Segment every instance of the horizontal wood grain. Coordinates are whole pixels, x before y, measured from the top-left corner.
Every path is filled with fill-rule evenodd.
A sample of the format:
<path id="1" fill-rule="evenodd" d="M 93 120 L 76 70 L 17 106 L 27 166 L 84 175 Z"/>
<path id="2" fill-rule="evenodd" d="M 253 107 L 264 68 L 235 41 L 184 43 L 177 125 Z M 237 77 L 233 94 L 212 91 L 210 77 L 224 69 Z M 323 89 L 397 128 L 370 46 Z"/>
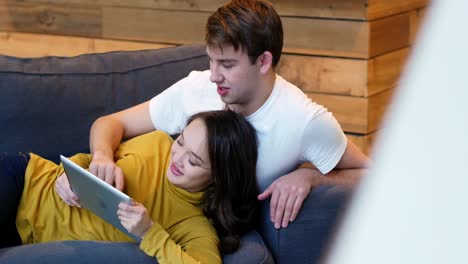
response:
<path id="1" fill-rule="evenodd" d="M 125 7 L 82 5 L 66 3 L 56 4 L 34 3 L 30 2 L 26 3 L 15 2 L 11 3 L 0 2 L 0 30 L 9 31 L 43 33 L 107 38 L 177 44 L 204 43 L 205 27 L 206 21 L 211 12 Z M 289 53 L 354 58 L 369 59 L 410 45 L 411 29 L 411 11 L 397 15 L 369 21 L 324 19 L 318 18 L 286 16 L 282 18 L 285 33 L 284 52 Z"/>
<path id="2" fill-rule="evenodd" d="M 430 1 L 428 0 L 366 0 L 368 8 L 367 9 L 366 19 L 371 20 L 384 17 L 389 16 L 421 8 L 428 5 Z"/>
<path id="3" fill-rule="evenodd" d="M 306 92 L 313 102 L 314 101 L 328 108 L 329 111 L 333 113 L 345 132 L 353 133 L 368 134 L 379 129 L 381 121 L 391 99 L 394 89 L 390 89 L 378 94 L 373 95 L 369 97 L 357 97 L 323 94 Z"/>
<path id="4" fill-rule="evenodd" d="M 272 0 L 274 7 L 281 16 L 290 16 L 313 17 L 341 19 L 362 20 L 370 20 L 405 12 L 428 5 L 429 0 Z M 198 11 L 213 12 L 219 7 L 229 2 L 226 0 L 169 0 L 129 0 L 125 1 L 119 0 L 23 0 L 23 2 L 36 3 L 85 5 L 92 6 L 123 7 L 128 7 L 150 9 L 182 10 L 189 11 Z"/>
<path id="5" fill-rule="evenodd" d="M 423 8 L 415 10 L 416 11 L 412 13 L 410 24 L 411 22 L 410 29 L 410 43 L 413 44 L 417 38 L 418 34 L 418 33 L 424 22 L 425 17 L 427 12 L 430 7 L 425 7 L 427 8 Z"/>
<path id="6" fill-rule="evenodd" d="M 37 33 L 41 33 L 95 37 L 101 36 L 101 13 L 100 9 L 85 7 L 75 8 L 71 6 L 64 6 L 40 4 L 18 3 L 8 3 L 0 2 L 0 31 L 11 31 Z"/>
<path id="7" fill-rule="evenodd" d="M 135 9 L 103 7 L 103 32 L 102 36 L 105 38 L 111 38 L 127 40 L 138 40 L 165 43 L 181 44 L 200 43 L 204 43 L 205 24 L 209 15 L 208 13 L 165 10 Z"/>
<path id="8" fill-rule="evenodd" d="M 372 150 L 374 145 L 374 143 L 379 134 L 379 131 L 378 131 L 368 134 L 346 134 L 347 138 L 355 144 L 364 154 L 368 155 L 368 156 L 372 154 Z"/>
<path id="9" fill-rule="evenodd" d="M 369 60 L 342 58 L 311 56 L 291 55 L 287 54 L 283 55 L 277 68 L 279 74 L 305 91 L 309 92 L 324 93 L 364 97 L 370 96 L 392 88 L 396 86 L 405 62 L 409 52 L 409 48 L 404 48 L 399 50 L 375 57 Z"/>
<path id="10" fill-rule="evenodd" d="M 5 55 L 18 57 L 29 58 L 48 56 L 62 56 L 66 57 L 75 56 L 88 53 L 99 53 L 113 51 L 126 51 L 148 49 L 157 49 L 172 46 L 162 44 L 124 41 L 105 39 L 88 38 L 40 34 L 23 33 L 9 32 L 0 32 L 0 54 Z"/>
<path id="11" fill-rule="evenodd" d="M 284 52 L 293 53 L 332 56 L 358 58 L 369 58 L 405 47 L 409 45 L 410 19 L 410 13 L 406 13 L 369 22 L 289 17 L 282 18 L 285 33 Z M 173 10 L 161 10 L 103 7 L 103 37 L 130 40 L 140 40 L 175 44 L 204 43 L 205 23 L 210 13 L 196 12 L 189 12 Z"/>

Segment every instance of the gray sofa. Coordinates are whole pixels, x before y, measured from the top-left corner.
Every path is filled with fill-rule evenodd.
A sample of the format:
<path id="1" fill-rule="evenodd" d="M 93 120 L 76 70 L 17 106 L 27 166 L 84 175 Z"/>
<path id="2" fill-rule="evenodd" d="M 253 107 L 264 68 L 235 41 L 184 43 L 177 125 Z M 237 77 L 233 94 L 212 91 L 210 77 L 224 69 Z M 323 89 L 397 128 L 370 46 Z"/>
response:
<path id="1" fill-rule="evenodd" d="M 100 116 L 124 109 L 150 99 L 192 71 L 208 69 L 209 64 L 204 45 L 195 45 L 153 50 L 82 55 L 74 58 L 49 57 L 33 59 L 23 59 L 5 56 L 0 56 L 0 152 L 12 153 L 23 152 L 34 152 L 58 163 L 58 154 L 70 155 L 79 152 L 88 152 L 89 130 L 94 120 Z M 259 227 L 242 238 L 241 249 L 232 254 L 223 256 L 224 263 L 272 263 L 273 259 L 278 263 L 316 263 L 322 257 L 332 236 L 337 217 L 351 194 L 349 190 L 334 186 L 324 186 L 313 190 L 306 201 L 297 219 L 287 229 L 275 230 L 269 219 L 268 201 L 262 205 L 262 216 L 259 222 Z M 103 262 L 118 263 L 155 263 L 155 260 L 142 253 L 136 244 L 87 241 L 65 241 L 21 246 L 0 250 L 0 263 L 99 263 Z"/>

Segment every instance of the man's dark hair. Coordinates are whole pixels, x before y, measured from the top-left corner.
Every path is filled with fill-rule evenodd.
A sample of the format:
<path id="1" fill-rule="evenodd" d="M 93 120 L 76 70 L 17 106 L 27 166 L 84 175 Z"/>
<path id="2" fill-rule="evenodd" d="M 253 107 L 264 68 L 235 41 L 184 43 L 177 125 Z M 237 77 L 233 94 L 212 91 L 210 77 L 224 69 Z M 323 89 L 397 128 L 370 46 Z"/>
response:
<path id="1" fill-rule="evenodd" d="M 210 160 L 213 183 L 205 192 L 202 204 L 205 214 L 213 223 L 221 240 L 220 250 L 223 254 L 235 251 L 240 245 L 240 236 L 253 229 L 258 219 L 259 203 L 257 199 L 258 192 L 256 184 L 257 139 L 255 130 L 250 123 L 237 113 L 229 111 L 213 111 L 198 113 L 189 118 L 188 124 L 194 120 L 200 120 L 206 125 L 208 141 L 208 152 Z"/>
<path id="2" fill-rule="evenodd" d="M 240 48 L 246 50 L 252 64 L 255 63 L 256 59 L 265 51 L 271 52 L 273 56 L 273 68 L 278 64 L 282 52 L 283 42 L 283 31 L 281 19 L 270 2 L 262 0 L 234 0 L 229 3 L 217 9 L 217 11 L 208 18 L 206 29 L 206 41 L 208 46 L 221 48 L 226 45 L 232 45 L 236 51 Z"/>

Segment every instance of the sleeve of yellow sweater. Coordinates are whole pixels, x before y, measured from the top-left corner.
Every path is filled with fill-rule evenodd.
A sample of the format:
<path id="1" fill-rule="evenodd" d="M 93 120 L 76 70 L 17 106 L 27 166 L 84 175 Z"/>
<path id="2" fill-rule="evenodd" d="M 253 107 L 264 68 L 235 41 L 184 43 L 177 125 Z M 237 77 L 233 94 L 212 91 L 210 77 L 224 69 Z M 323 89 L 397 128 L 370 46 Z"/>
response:
<path id="1" fill-rule="evenodd" d="M 184 244 L 180 245 L 174 242 L 166 231 L 161 227 L 159 223 L 155 222 L 148 232 L 145 235 L 139 247 L 148 255 L 156 257 L 160 264 L 169 263 L 187 264 L 196 263 L 221 263 L 221 260 L 218 249 L 218 238 L 214 235 L 211 237 L 206 235 L 203 223 L 194 219 L 184 221 L 184 223 L 179 225 L 179 228 L 186 228 L 188 233 L 190 231 L 190 236 Z"/>
<path id="2" fill-rule="evenodd" d="M 91 156 L 90 154 L 78 153 L 71 157 L 69 157 L 69 159 L 78 165 L 83 168 L 88 169 L 91 162 Z M 60 163 L 60 165 L 58 169 L 57 177 L 61 175 L 64 171 L 64 169 L 62 163 Z"/>

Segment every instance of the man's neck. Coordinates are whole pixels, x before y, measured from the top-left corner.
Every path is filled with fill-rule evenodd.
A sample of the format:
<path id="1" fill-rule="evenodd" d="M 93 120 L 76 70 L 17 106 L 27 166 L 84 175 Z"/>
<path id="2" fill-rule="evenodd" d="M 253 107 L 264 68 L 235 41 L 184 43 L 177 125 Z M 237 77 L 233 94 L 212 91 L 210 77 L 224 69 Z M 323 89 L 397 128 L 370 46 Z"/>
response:
<path id="1" fill-rule="evenodd" d="M 247 104 L 243 105 L 237 104 L 226 106 L 231 110 L 237 112 L 243 116 L 248 116 L 254 113 L 263 106 L 268 99 L 272 92 L 276 81 L 276 72 L 272 71 L 262 79 L 259 84 L 260 86 L 254 100 L 253 100 Z"/>

